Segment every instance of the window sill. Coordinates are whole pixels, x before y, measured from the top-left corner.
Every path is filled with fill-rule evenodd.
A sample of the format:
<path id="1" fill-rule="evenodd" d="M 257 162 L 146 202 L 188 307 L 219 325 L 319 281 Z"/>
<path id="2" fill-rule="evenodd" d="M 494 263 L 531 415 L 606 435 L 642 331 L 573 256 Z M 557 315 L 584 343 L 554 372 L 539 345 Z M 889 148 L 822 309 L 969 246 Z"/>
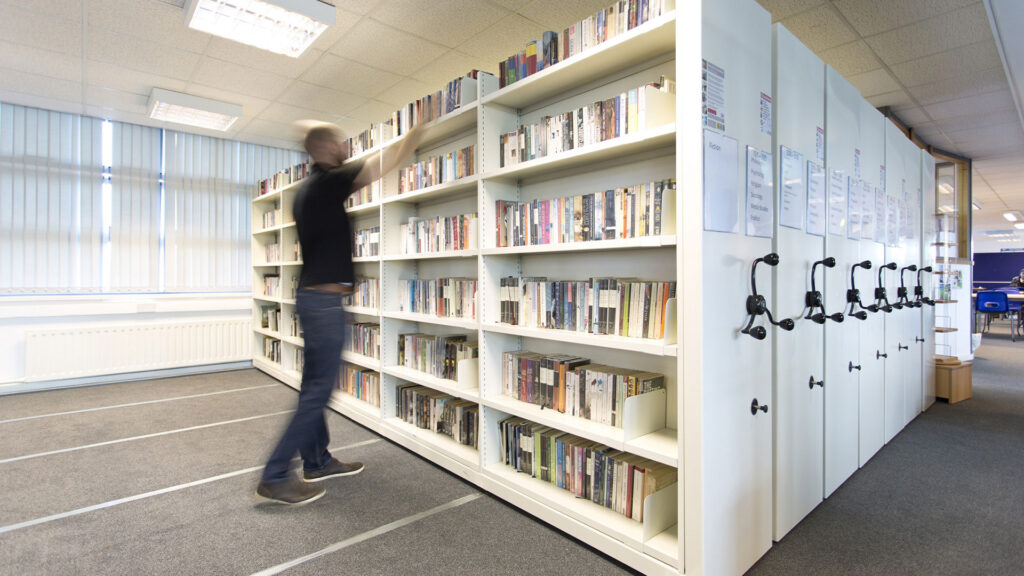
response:
<path id="1" fill-rule="evenodd" d="M 244 292 L 222 293 L 131 294 L 45 295 L 0 296 L 0 319 L 10 319 L 148 314 L 195 312 L 230 312 L 251 310 L 251 294 Z"/>

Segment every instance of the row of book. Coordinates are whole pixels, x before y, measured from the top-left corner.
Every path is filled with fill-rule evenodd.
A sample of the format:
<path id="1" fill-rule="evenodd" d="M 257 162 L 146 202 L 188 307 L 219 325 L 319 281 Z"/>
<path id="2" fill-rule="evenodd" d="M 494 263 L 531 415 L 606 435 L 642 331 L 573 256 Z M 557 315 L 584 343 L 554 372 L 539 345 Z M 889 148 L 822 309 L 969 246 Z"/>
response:
<path id="1" fill-rule="evenodd" d="M 591 363 L 589 358 L 560 354 L 544 354 L 526 351 L 503 352 L 502 393 L 512 398 L 606 425 L 622 428 L 626 398 L 665 389 L 665 378 L 663 374 Z"/>
<path id="2" fill-rule="evenodd" d="M 280 261 L 281 253 L 280 246 L 279 242 L 265 245 L 265 263 L 275 263 Z"/>
<path id="3" fill-rule="evenodd" d="M 674 9 L 674 0 L 618 0 L 599 12 L 569 26 L 560 34 L 546 30 L 540 40 L 527 43 L 525 49 L 499 63 L 499 87 L 506 86 L 594 47 Z"/>
<path id="4" fill-rule="evenodd" d="M 374 226 L 372 227 L 358 230 L 354 232 L 353 243 L 353 257 L 368 257 L 379 256 L 380 230 L 380 226 Z"/>
<path id="5" fill-rule="evenodd" d="M 381 180 L 374 180 L 373 182 L 353 192 L 345 201 L 345 208 L 350 209 L 377 201 L 381 196 Z"/>
<path id="6" fill-rule="evenodd" d="M 465 75 L 449 81 L 443 89 L 423 97 L 394 112 L 389 121 L 385 123 L 386 134 L 392 138 L 405 134 L 415 125 L 436 120 L 476 100 L 478 79 L 481 74 L 490 75 L 478 70 L 472 70 Z M 392 131 L 387 134 L 388 127 Z"/>
<path id="7" fill-rule="evenodd" d="M 678 482 L 678 472 L 675 468 L 628 453 L 517 417 L 510 417 L 499 422 L 503 463 L 518 471 L 572 493 L 575 497 L 585 499 L 639 522 L 644 521 L 643 508 L 647 497 Z"/>
<path id="8" fill-rule="evenodd" d="M 263 276 L 264 286 L 262 295 L 277 298 L 280 290 L 280 276 L 275 274 L 267 274 Z"/>
<path id="9" fill-rule="evenodd" d="M 405 367 L 429 374 L 442 379 L 458 380 L 458 364 L 460 360 L 478 357 L 478 342 L 469 341 L 467 335 L 439 335 L 420 333 L 398 334 L 398 364 Z"/>
<path id="10" fill-rule="evenodd" d="M 543 277 L 503 277 L 499 282 L 500 322 L 523 327 L 556 329 L 596 334 L 659 339 L 664 338 L 668 300 L 675 297 L 675 282 L 646 281 L 627 278 L 593 278 L 582 281 L 549 281 Z"/>
<path id="11" fill-rule="evenodd" d="M 409 279 L 400 281 L 399 311 L 431 315 L 446 318 L 476 319 L 476 309 L 477 279 L 452 277 L 428 280 Z"/>
<path id="12" fill-rule="evenodd" d="M 501 247 L 541 245 L 616 239 L 623 239 L 661 235 L 664 229 L 663 212 L 666 206 L 672 206 L 676 184 L 673 179 L 607 190 L 600 192 L 526 202 L 496 200 L 496 246 Z M 670 200 L 666 203 L 666 194 Z"/>
<path id="13" fill-rule="evenodd" d="M 277 305 L 262 305 L 260 308 L 260 317 L 261 327 L 270 331 L 277 332 L 280 330 L 281 310 Z"/>
<path id="14" fill-rule="evenodd" d="M 399 171 L 398 193 L 401 194 L 444 183 L 450 182 L 473 175 L 475 171 L 475 162 L 474 145 L 425 159 Z"/>
<path id="15" fill-rule="evenodd" d="M 552 116 L 544 116 L 535 123 L 522 125 L 515 131 L 500 135 L 499 157 L 501 167 L 512 166 L 520 163 L 569 151 L 669 123 L 674 121 L 675 98 L 668 90 L 674 90 L 674 82 L 662 76 L 658 83 L 651 83 L 629 90 L 611 98 L 586 105 Z"/>
<path id="16" fill-rule="evenodd" d="M 311 167 L 311 163 L 302 163 L 290 167 L 279 172 L 257 183 L 257 195 L 260 196 L 275 191 L 280 188 L 302 179 L 309 175 Z"/>
<path id="17" fill-rule="evenodd" d="M 476 212 L 457 216 L 441 217 L 410 217 L 406 223 L 400 225 L 400 233 L 402 241 L 401 248 L 403 254 L 411 254 L 432 253 L 463 250 L 472 250 L 477 248 L 478 225 Z"/>
<path id="18" fill-rule="evenodd" d="M 460 399 L 423 386 L 405 383 L 396 386 L 396 413 L 399 418 L 422 429 L 449 436 L 458 443 L 476 448 L 478 435 L 478 405 L 474 402 Z"/>
<path id="19" fill-rule="evenodd" d="M 281 211 L 280 207 L 276 207 L 263 213 L 262 217 L 263 223 L 263 230 L 281 224 Z"/>
<path id="20" fill-rule="evenodd" d="M 352 323 L 347 325 L 346 344 L 346 350 L 375 359 L 380 359 L 380 325 L 377 323 L 368 323 Z"/>
<path id="21" fill-rule="evenodd" d="M 376 407 L 380 407 L 380 374 L 372 370 L 346 364 L 339 373 L 337 389 L 351 396 Z"/>
<path id="22" fill-rule="evenodd" d="M 379 282 L 377 278 L 365 278 L 357 277 L 354 283 L 350 301 L 351 306 L 375 309 L 379 309 Z"/>
<path id="23" fill-rule="evenodd" d="M 263 338 L 264 356 L 271 361 L 280 364 L 281 362 L 281 354 L 282 350 L 281 345 L 281 341 L 267 337 Z"/>

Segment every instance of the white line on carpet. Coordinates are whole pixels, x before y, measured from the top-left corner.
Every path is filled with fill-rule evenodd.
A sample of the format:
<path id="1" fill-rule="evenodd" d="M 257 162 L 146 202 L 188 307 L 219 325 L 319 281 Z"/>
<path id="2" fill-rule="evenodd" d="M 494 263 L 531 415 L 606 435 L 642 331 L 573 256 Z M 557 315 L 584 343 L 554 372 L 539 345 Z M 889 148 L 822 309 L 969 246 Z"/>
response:
<path id="1" fill-rule="evenodd" d="M 182 484 L 114 500 L 15 524 L 0 527 L 0 534 L 11 532 L 22 529 L 103 509 L 110 508 L 115 506 L 181 490 L 261 470 L 264 466 L 260 465 Z M 382 439 L 371 439 L 336 448 L 328 448 L 332 451 L 345 450 L 379 442 Z"/>
<path id="2" fill-rule="evenodd" d="M 125 438 L 68 448 L 14 457 L 0 460 L 0 464 L 4 464 L 24 460 L 93 448 L 173 434 L 232 424 L 291 413 L 295 410 L 287 410 L 272 413 L 212 423 L 172 430 Z"/>
<path id="3" fill-rule="evenodd" d="M 320 550 L 293 560 L 277 565 L 255 573 L 251 576 L 269 576 L 274 575 L 307 562 L 338 551 L 353 545 L 386 533 L 449 509 L 457 507 L 482 497 L 482 493 L 475 493 L 454 500 L 444 504 L 405 518 L 383 525 L 379 527 L 336 543 Z"/>
<path id="4" fill-rule="evenodd" d="M 268 385 L 253 386 L 206 393 L 173 397 L 114 405 L 90 408 L 70 411 L 45 414 L 0 420 L 0 424 L 10 423 L 35 419 L 83 413 L 150 404 L 211 396 L 230 393 L 253 390 L 271 387 L 279 387 L 279 384 L 266 384 Z"/>

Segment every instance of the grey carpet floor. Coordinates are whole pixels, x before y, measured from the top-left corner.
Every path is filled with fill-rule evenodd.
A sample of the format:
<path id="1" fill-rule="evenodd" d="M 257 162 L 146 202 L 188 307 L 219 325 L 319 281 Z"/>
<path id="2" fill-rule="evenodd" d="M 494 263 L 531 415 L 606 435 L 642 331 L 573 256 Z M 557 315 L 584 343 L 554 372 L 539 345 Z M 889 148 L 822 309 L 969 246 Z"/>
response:
<path id="1" fill-rule="evenodd" d="M 351 545 L 285 571 L 292 574 L 575 574 L 609 575 L 632 574 L 630 570 L 409 452 L 332 412 L 328 418 L 335 455 L 368 463 L 362 475 L 326 481 L 327 496 L 307 506 L 292 508 L 263 503 L 253 496 L 261 465 L 294 407 L 296 393 L 254 369 L 3 397 L 0 409 L 0 575 L 71 574 L 253 574 L 354 539 Z M 380 535 L 361 540 L 368 531 L 447 505 L 452 506 Z"/>
<path id="2" fill-rule="evenodd" d="M 752 576 L 789 575 L 1024 575 L 1024 361 L 1024 341 L 1011 342 L 1007 327 L 996 324 L 984 337 L 973 364 L 973 398 L 953 405 L 940 400 L 913 421 L 870 461 L 778 543 L 747 573 Z"/>

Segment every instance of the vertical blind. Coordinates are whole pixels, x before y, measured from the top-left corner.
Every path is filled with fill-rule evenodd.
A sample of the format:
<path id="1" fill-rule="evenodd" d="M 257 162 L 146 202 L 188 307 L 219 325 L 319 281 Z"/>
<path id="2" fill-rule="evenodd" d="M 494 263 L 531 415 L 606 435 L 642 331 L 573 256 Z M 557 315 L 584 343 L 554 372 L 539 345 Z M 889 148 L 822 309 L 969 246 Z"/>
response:
<path id="1" fill-rule="evenodd" d="M 0 103 L 0 293 L 17 294 L 123 292 L 190 292 L 250 290 L 250 201 L 257 181 L 305 159 L 299 152 L 209 137 Z"/>

